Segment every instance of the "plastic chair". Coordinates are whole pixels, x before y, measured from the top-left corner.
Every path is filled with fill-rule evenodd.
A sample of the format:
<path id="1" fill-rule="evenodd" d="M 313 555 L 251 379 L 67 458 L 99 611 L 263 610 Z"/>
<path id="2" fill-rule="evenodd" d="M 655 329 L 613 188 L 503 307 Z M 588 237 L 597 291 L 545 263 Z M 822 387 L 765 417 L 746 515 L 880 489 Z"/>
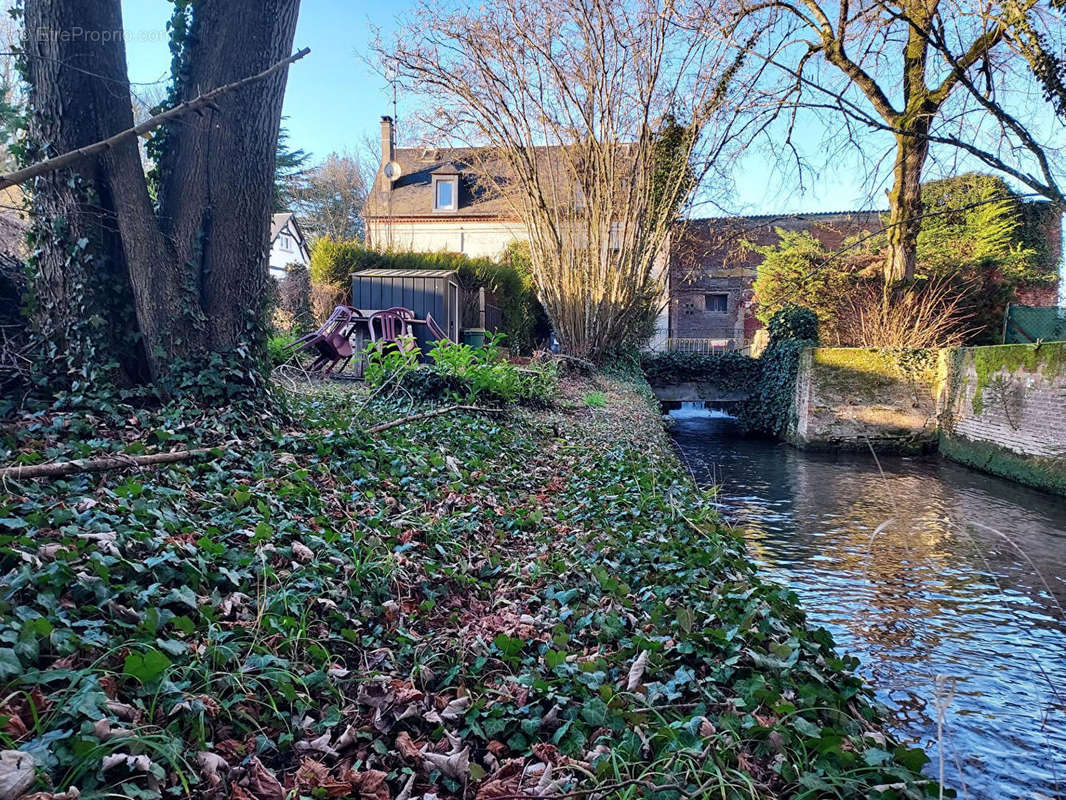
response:
<path id="1" fill-rule="evenodd" d="M 415 319 L 415 311 L 402 307 L 393 307 L 373 313 L 368 321 L 369 334 L 372 342 L 395 342 L 402 336 L 411 336 L 410 322 Z M 380 329 L 381 333 L 380 338 L 375 331 L 375 322 Z"/>
<path id="2" fill-rule="evenodd" d="M 343 358 L 346 365 L 354 354 L 354 350 L 348 338 L 355 310 L 345 306 L 337 306 L 324 324 L 314 332 L 301 337 L 287 346 L 286 350 L 293 353 L 304 352 L 313 352 L 318 353 L 310 368 L 311 372 L 324 368 L 324 374 L 329 374 Z"/>

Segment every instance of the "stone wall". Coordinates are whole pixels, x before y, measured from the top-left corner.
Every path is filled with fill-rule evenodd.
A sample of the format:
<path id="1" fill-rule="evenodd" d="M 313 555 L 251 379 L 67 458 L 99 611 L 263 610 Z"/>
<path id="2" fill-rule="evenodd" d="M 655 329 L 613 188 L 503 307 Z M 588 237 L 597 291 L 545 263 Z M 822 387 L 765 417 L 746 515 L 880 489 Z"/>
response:
<path id="1" fill-rule="evenodd" d="M 898 452 L 935 449 L 952 460 L 1041 489 L 1066 494 L 1066 341 L 1035 345 L 1010 345 L 942 350 L 937 357 L 917 353 L 902 357 L 875 350 L 856 348 L 817 348 L 804 351 L 797 377 L 788 440 L 798 447 L 814 449 L 854 449 Z"/>
<path id="2" fill-rule="evenodd" d="M 797 446 L 809 449 L 867 449 L 872 446 L 879 451 L 908 452 L 935 449 L 937 440 L 937 371 L 935 357 L 918 355 L 902 358 L 873 349 L 851 348 L 814 348 L 803 352 L 798 372 L 788 440 Z"/>
<path id="3" fill-rule="evenodd" d="M 940 451 L 952 460 L 1044 489 L 1066 494 L 1066 341 L 1035 345 L 1006 345 L 945 351 L 942 356 Z"/>

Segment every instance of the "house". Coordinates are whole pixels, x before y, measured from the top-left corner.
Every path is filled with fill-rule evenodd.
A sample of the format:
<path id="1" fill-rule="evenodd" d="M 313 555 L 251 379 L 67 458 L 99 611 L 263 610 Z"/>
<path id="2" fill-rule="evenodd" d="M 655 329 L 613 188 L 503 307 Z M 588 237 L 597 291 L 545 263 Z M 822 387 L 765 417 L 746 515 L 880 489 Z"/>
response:
<path id="1" fill-rule="evenodd" d="M 473 166 L 475 151 L 465 148 L 396 148 L 394 122 L 386 115 L 381 122 L 381 165 L 367 200 L 364 215 L 368 245 L 375 248 L 433 252 L 447 251 L 477 257 L 498 258 L 512 241 L 528 238 L 525 227 L 504 198 L 479 182 Z"/>
<path id="2" fill-rule="evenodd" d="M 396 147 L 394 121 L 385 115 L 381 121 L 381 164 L 365 206 L 364 217 L 368 246 L 378 249 L 457 253 L 473 257 L 500 258 L 510 243 L 529 238 L 525 225 L 493 183 L 479 179 L 479 175 L 491 174 L 500 182 L 500 176 L 506 174 L 504 165 L 494 166 L 495 160 L 489 151 L 470 148 Z M 535 158 L 547 169 L 557 168 L 554 147 L 537 148 Z M 665 345 L 666 317 L 664 304 L 652 345 Z M 667 256 L 663 253 L 656 268 L 665 275 Z"/>
<path id="3" fill-rule="evenodd" d="M 761 324 L 755 317 L 753 285 L 762 256 L 746 245 L 767 246 L 779 242 L 778 230 L 807 232 L 831 249 L 839 248 L 845 238 L 881 229 L 881 212 L 835 212 L 696 219 L 686 221 L 675 236 L 671 254 L 668 292 L 669 308 L 668 348 L 700 351 L 740 349 L 751 344 Z"/>
<path id="4" fill-rule="evenodd" d="M 308 245 L 296 217 L 290 211 L 273 214 L 271 223 L 269 269 L 271 276 L 278 280 L 284 279 L 289 264 L 298 264 L 306 268 L 310 263 L 310 253 Z"/>

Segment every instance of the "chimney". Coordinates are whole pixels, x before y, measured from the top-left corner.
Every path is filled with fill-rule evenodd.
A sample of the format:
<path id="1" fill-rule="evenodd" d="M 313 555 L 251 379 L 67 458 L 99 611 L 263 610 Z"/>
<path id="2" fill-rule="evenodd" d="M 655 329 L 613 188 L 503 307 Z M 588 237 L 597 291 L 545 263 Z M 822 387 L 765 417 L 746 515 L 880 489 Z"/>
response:
<path id="1" fill-rule="evenodd" d="M 395 146 L 393 117 L 389 116 L 381 116 L 381 145 L 382 167 L 390 162 L 394 160 L 394 152 Z"/>

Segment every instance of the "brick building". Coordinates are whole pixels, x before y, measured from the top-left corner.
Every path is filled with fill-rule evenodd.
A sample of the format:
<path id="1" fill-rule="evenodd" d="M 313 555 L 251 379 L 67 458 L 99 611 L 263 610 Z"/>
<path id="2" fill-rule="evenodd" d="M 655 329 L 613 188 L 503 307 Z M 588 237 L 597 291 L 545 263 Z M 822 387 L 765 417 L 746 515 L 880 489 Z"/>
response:
<path id="1" fill-rule="evenodd" d="M 779 243 L 779 230 L 809 233 L 831 250 L 837 250 L 847 238 L 881 231 L 883 211 L 855 211 L 699 219 L 688 221 L 677 235 L 671 251 L 669 270 L 668 346 L 675 349 L 705 350 L 742 348 L 752 343 L 756 331 L 763 326 L 756 319 L 753 285 L 762 256 L 746 245 L 769 246 Z M 1047 245 L 1044 259 L 1049 271 L 1062 263 L 1062 218 L 1048 203 L 1030 203 L 1026 225 L 1033 226 Z M 1015 302 L 1036 306 L 1057 305 L 1060 287 L 1057 283 L 1018 287 Z"/>
<path id="2" fill-rule="evenodd" d="M 831 212 L 801 214 L 699 219 L 689 221 L 678 235 L 671 254 L 669 281 L 669 335 L 671 346 L 680 349 L 739 348 L 749 344 L 761 324 L 755 319 L 752 287 L 762 256 L 745 245 L 769 246 L 779 242 L 778 230 L 807 231 L 830 248 L 837 248 L 846 237 L 880 230 L 882 212 Z"/>

